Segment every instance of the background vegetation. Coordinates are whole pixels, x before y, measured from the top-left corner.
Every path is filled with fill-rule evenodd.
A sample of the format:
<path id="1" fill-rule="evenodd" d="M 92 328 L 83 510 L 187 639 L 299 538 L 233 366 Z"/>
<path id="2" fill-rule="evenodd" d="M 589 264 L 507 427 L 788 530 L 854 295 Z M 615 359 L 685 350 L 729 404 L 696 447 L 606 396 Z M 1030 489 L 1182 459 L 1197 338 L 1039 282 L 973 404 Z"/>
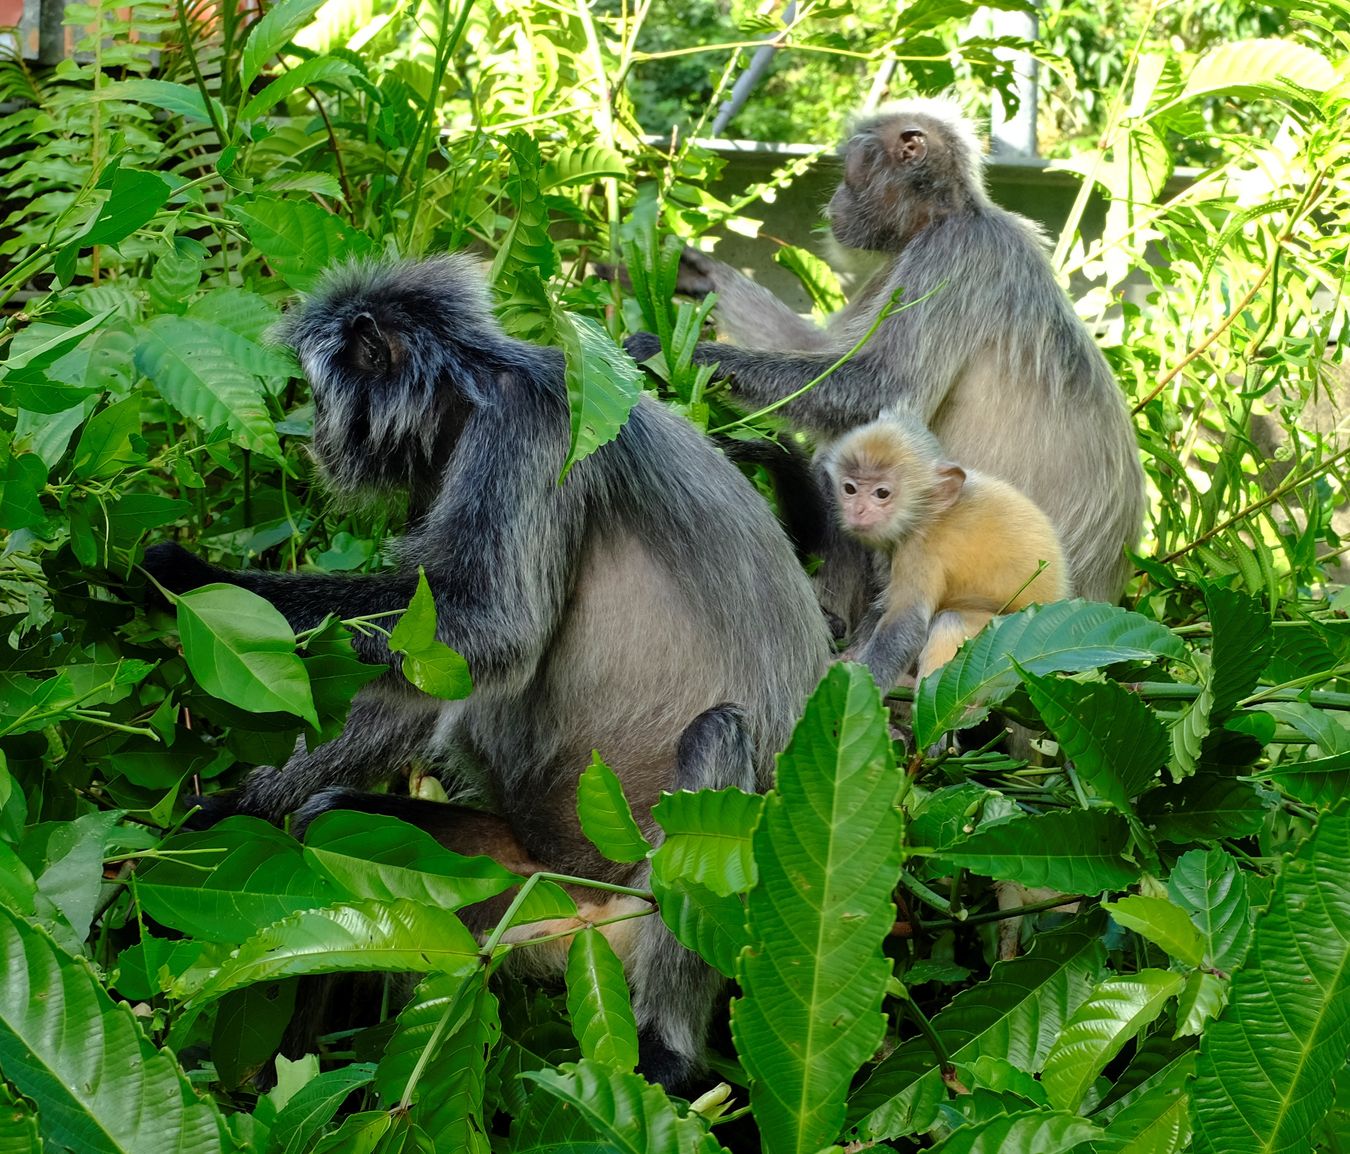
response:
<path id="1" fill-rule="evenodd" d="M 637 326 L 661 332 L 676 366 L 662 394 L 700 424 L 730 419 L 718 391 L 681 359 L 704 313 L 669 293 L 678 244 L 752 221 L 756 194 L 729 204 L 707 191 L 720 162 L 690 141 L 735 72 L 735 49 L 670 57 L 715 39 L 756 40 L 770 25 L 747 10 L 617 5 L 286 0 L 267 6 L 70 4 L 78 51 L 50 73 L 11 58 L 0 67 L 4 230 L 0 606 L 0 1151 L 722 1150 L 817 1151 L 859 1141 L 960 1152 L 1343 1150 L 1347 1142 L 1350 944 L 1350 685 L 1346 595 L 1325 576 L 1342 550 L 1332 516 L 1345 502 L 1345 436 L 1332 400 L 1350 232 L 1346 3 L 1062 6 L 1044 13 L 1047 123 L 1085 192 L 1055 246 L 1055 262 L 1102 339 L 1135 414 L 1154 505 L 1126 608 L 1068 602 L 1002 619 L 918 690 L 912 713 L 921 749 L 996 707 L 1046 729 L 1037 765 L 988 751 L 896 759 L 879 694 L 858 668 L 837 666 L 813 698 L 769 796 L 694 793 L 663 802 L 652 883 L 661 918 L 738 986 L 713 1038 L 715 1092 L 689 1105 L 635 1075 L 636 1038 L 620 965 L 594 930 L 575 937 L 564 993 L 518 984 L 500 973 L 506 925 L 566 914 L 571 899 L 547 878 L 532 879 L 488 944 L 474 944 L 452 913 L 514 881 L 387 820 L 337 813 L 313 824 L 305 843 L 249 818 L 185 835 L 180 795 L 215 788 L 335 731 L 368 670 L 354 661 L 343 622 L 300 636 L 241 591 L 185 598 L 174 617 L 145 615 L 137 562 L 148 540 L 174 536 L 223 563 L 346 572 L 378 568 L 399 510 L 334 511 L 316 488 L 304 450 L 313 412 L 294 362 L 263 339 L 283 302 L 343 255 L 482 251 L 511 331 L 569 348 L 579 455 L 621 421 L 633 379 L 598 351 Z M 898 6 L 802 4 L 789 49 L 735 131 L 827 141 L 891 58 L 895 93 L 958 86 L 977 112 L 1007 73 L 987 41 L 958 38 L 973 12 L 966 0 L 919 0 Z M 268 1067 L 303 976 L 358 971 L 423 975 L 405 1007 L 395 978 L 373 978 L 383 1023 L 327 1037 L 322 1053 Z M 647 854 L 600 764 L 582 789 L 585 826 L 605 852 L 628 861 Z M 400 640 L 431 691 L 462 693 L 459 673 L 414 611 Z M 634 297 L 586 275 L 588 260 L 623 256 L 638 273 Z M 1010 881 L 1066 894 L 1034 902 L 1019 925 L 998 904 Z M 838 295 L 826 269 L 784 249 L 822 303 Z M 1108 198 L 1102 235 L 1080 228 L 1090 188 Z"/>

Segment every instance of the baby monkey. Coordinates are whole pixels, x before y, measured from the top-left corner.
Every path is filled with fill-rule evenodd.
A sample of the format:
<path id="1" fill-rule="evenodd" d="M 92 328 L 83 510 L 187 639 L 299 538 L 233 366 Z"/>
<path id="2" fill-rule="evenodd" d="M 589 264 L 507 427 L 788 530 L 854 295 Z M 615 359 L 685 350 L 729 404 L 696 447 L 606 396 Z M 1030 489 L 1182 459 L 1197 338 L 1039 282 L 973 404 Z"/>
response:
<path id="1" fill-rule="evenodd" d="M 845 657 L 866 664 L 883 690 L 896 685 L 915 665 L 920 679 L 952 658 L 963 641 L 977 633 L 994 616 L 1068 596 L 1067 570 L 1056 531 L 1040 508 L 1012 485 L 945 460 L 937 438 L 911 414 L 893 412 L 840 438 L 826 453 L 823 461 L 844 531 L 890 556 L 890 575 L 884 592 Z"/>

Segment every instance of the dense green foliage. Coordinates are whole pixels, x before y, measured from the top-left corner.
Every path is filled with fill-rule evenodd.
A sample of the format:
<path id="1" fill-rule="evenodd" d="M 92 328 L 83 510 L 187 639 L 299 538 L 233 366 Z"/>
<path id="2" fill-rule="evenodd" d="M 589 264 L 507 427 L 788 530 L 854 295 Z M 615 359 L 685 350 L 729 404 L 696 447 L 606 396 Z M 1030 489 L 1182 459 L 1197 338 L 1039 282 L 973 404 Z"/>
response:
<path id="1" fill-rule="evenodd" d="M 1061 19 L 1051 40 L 1084 74 L 1093 145 L 1065 160 L 1085 189 L 1054 253 L 1132 402 L 1154 500 L 1127 608 L 1068 601 L 1001 618 L 913 693 L 914 756 L 891 740 L 882 699 L 861 668 L 836 666 L 811 700 L 766 799 L 733 791 L 668 796 L 655 811 L 666 840 L 650 849 L 599 753 L 578 791 L 585 832 L 615 861 L 652 860 L 653 908 L 679 938 L 738 984 L 714 1037 L 712 1092 L 690 1105 L 643 1080 L 623 969 L 603 935 L 587 928 L 570 943 L 562 992 L 505 975 L 509 927 L 575 914 L 573 898 L 545 874 L 530 878 L 486 943 L 474 942 L 454 911 L 519 886 L 518 877 L 387 818 L 333 812 L 311 825 L 303 842 L 251 818 L 183 834 L 181 795 L 212 790 L 338 731 L 352 696 L 376 672 L 353 657 L 351 630 L 390 629 L 405 672 L 423 691 L 454 699 L 472 688 L 421 593 L 398 621 L 334 621 L 297 637 L 271 607 L 236 587 L 202 590 L 148 615 L 138 562 L 148 541 L 171 536 L 225 564 L 350 573 L 379 568 L 401 510 L 330 508 L 305 453 L 313 412 L 295 363 L 264 339 L 284 302 L 342 256 L 475 248 L 484 255 L 506 327 L 567 349 L 577 458 L 614 436 L 640 383 L 612 340 L 639 326 L 661 334 L 672 366 L 661 395 L 701 425 L 727 423 L 734 410 L 686 354 L 709 310 L 672 300 L 679 241 L 747 223 L 757 194 L 730 204 L 707 192 L 720 161 L 681 138 L 671 152 L 646 146 L 625 81 L 661 70 L 656 52 L 694 46 L 647 6 L 546 6 L 515 0 L 374 10 L 369 0 L 286 0 L 256 11 L 155 1 L 68 6 L 81 51 L 50 74 L 0 64 L 4 231 L 0 618 L 0 1151 L 677 1151 L 837 1149 L 854 1140 L 960 1152 L 1343 1150 L 1350 1141 L 1346 976 L 1350 968 L 1350 628 L 1328 570 L 1342 550 L 1331 516 L 1345 505 L 1345 447 L 1331 406 L 1350 237 L 1350 7 L 1338 0 L 1254 13 L 1201 34 L 1118 4 L 1070 51 Z M 967 0 L 917 0 L 877 27 L 869 9 L 802 5 L 787 68 L 840 60 L 813 124 L 829 128 L 885 58 L 900 57 L 893 90 L 1001 80 L 987 42 L 956 43 Z M 305 975 L 357 973 L 381 1023 L 327 1037 L 321 1054 L 276 1062 L 274 1088 L 259 1090 Z M 1030 763 L 995 750 L 952 751 L 943 736 L 997 710 L 1044 731 Z M 633 294 L 585 275 L 588 261 L 622 257 L 633 271 Z M 785 252 L 821 301 L 837 290 L 805 254 Z M 1102 231 L 1082 229 L 1091 190 L 1107 200 Z M 1178 156 L 1212 165 L 1178 182 Z"/>

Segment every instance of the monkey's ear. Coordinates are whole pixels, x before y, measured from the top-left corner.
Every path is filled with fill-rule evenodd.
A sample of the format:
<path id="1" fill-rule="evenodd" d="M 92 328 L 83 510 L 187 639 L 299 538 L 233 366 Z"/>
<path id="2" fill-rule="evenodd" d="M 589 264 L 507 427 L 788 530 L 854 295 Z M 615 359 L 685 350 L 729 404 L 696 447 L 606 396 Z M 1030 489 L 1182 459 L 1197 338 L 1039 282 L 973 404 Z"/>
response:
<path id="1" fill-rule="evenodd" d="M 933 491 L 933 498 L 939 512 L 951 508 L 957 501 L 961 495 L 966 478 L 965 470 L 959 465 L 948 462 L 940 462 L 935 469 L 936 482 Z"/>
<path id="2" fill-rule="evenodd" d="M 891 149 L 892 155 L 896 162 L 903 165 L 922 161 L 927 155 L 927 143 L 925 133 L 916 127 L 906 127 L 899 130 Z"/>
<path id="3" fill-rule="evenodd" d="M 373 373 L 385 373 L 393 362 L 393 348 L 369 312 L 360 312 L 351 323 L 349 334 L 351 343 L 349 347 L 354 367 Z"/>

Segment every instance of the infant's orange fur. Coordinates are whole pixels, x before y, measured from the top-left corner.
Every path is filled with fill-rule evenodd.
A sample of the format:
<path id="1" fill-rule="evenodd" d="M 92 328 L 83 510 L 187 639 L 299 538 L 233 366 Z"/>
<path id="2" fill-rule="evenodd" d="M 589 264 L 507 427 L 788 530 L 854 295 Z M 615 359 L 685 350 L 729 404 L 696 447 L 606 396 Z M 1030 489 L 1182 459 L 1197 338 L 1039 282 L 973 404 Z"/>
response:
<path id="1" fill-rule="evenodd" d="M 995 615 L 1068 596 L 1067 569 L 1058 537 L 1044 512 L 1023 493 L 1003 481 L 946 461 L 934 436 L 913 418 L 895 414 L 861 427 L 839 440 L 826 455 L 825 466 L 833 484 L 844 530 L 890 555 L 890 578 L 880 619 L 872 634 L 855 642 L 855 648 L 880 682 L 894 683 L 916 659 L 919 678 L 950 660 L 964 640 L 976 633 Z"/>

